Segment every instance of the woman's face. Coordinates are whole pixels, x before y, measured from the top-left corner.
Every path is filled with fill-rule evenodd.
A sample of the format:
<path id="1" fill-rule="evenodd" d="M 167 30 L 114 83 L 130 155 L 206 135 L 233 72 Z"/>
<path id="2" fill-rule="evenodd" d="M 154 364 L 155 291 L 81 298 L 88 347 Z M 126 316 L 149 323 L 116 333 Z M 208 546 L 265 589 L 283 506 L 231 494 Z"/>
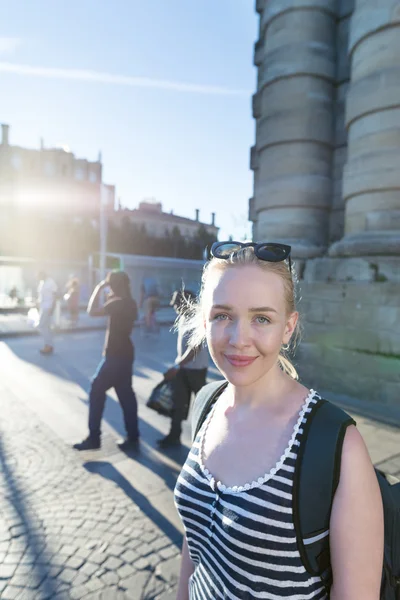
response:
<path id="1" fill-rule="evenodd" d="M 235 386 L 246 386 L 254 384 L 275 367 L 282 344 L 288 343 L 296 325 L 298 314 L 286 315 L 283 281 L 279 275 L 266 271 L 255 265 L 247 265 L 227 268 L 223 270 L 216 268 L 210 270 L 204 291 L 204 322 L 209 350 L 215 364 L 228 381 Z"/>

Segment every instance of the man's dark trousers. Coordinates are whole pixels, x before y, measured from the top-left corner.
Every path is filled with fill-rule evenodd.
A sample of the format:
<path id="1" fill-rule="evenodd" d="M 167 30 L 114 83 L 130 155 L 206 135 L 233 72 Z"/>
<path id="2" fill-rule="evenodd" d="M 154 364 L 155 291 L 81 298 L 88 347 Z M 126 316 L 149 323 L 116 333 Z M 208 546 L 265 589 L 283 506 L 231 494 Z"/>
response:
<path id="1" fill-rule="evenodd" d="M 195 395 L 206 383 L 207 369 L 188 369 L 180 368 L 173 380 L 173 399 L 174 407 L 172 415 L 169 437 L 178 440 L 180 439 L 182 428 L 182 421 L 187 418 L 189 411 L 191 397 L 192 391 Z"/>
<path id="2" fill-rule="evenodd" d="M 134 440 L 139 437 L 137 411 L 137 401 L 136 396 L 132 388 L 132 360 L 129 358 L 111 357 L 106 357 L 100 363 L 92 381 L 89 399 L 89 426 L 90 438 L 99 439 L 101 434 L 101 424 L 106 398 L 106 393 L 110 388 L 114 387 L 123 412 L 124 420 L 128 438 Z"/>

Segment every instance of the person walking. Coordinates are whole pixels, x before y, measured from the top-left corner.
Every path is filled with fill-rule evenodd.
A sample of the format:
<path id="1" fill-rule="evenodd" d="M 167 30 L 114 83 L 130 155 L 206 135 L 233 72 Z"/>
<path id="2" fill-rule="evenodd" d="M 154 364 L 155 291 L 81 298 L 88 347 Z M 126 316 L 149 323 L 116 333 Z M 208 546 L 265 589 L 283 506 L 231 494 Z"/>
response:
<path id="1" fill-rule="evenodd" d="M 126 431 L 126 438 L 116 443 L 121 450 L 139 450 L 139 436 L 137 406 L 137 399 L 132 387 L 132 372 L 134 357 L 134 347 L 130 337 L 137 315 L 137 305 L 131 294 L 129 277 L 124 271 L 109 273 L 106 278 L 97 285 L 89 301 L 87 311 L 92 317 L 108 316 L 108 323 L 105 338 L 103 356 L 92 381 L 89 397 L 89 436 L 81 442 L 74 445 L 75 450 L 92 450 L 101 448 L 101 424 L 106 398 L 106 393 L 112 386 L 115 390 L 122 409 Z M 99 298 L 106 287 L 111 288 L 111 293 L 103 306 L 99 306 Z"/>
<path id="2" fill-rule="evenodd" d="M 37 292 L 37 306 L 39 313 L 39 321 L 38 328 L 44 342 L 44 346 L 39 352 L 44 355 L 51 355 L 54 351 L 54 347 L 52 331 L 51 332 L 52 319 L 56 303 L 57 295 L 57 286 L 54 280 L 43 271 L 40 271 L 38 275 L 39 282 Z"/>
<path id="3" fill-rule="evenodd" d="M 66 301 L 67 307 L 69 313 L 70 325 L 73 326 L 77 324 L 79 319 L 79 311 L 80 291 L 79 280 L 76 278 L 71 278 L 66 285 L 66 292 L 64 296 L 64 300 Z"/>
<path id="4" fill-rule="evenodd" d="M 199 429 L 177 482 L 174 498 L 185 529 L 177 600 L 253 599 L 344 600 L 379 600 L 382 572 L 384 532 L 382 499 L 377 478 L 364 442 L 352 419 L 347 420 L 342 433 L 341 461 L 335 462 L 335 481 L 331 509 L 322 528 L 305 538 L 299 536 L 299 525 L 307 508 L 307 494 L 299 497 L 298 490 L 306 491 L 315 502 L 324 496 L 325 489 L 305 490 L 304 484 L 313 468 L 299 468 L 311 431 L 315 443 L 321 443 L 321 454 L 313 445 L 315 467 L 325 468 L 318 462 L 327 458 L 326 469 L 334 469 L 324 452 L 326 424 L 316 417 L 327 403 L 317 392 L 302 385 L 287 354 L 288 346 L 295 341 L 298 332 L 299 314 L 296 307 L 295 278 L 290 261 L 290 246 L 276 243 L 231 242 L 216 242 L 211 248 L 211 259 L 204 268 L 200 296 L 189 315 L 181 317 L 180 327 L 191 334 L 190 346 L 195 347 L 205 339 L 214 362 L 224 378 L 210 397 L 205 387 L 198 396 L 202 409 Z M 308 549 L 318 548 L 318 565 L 325 565 L 322 571 L 308 561 Z M 338 408 L 332 406 L 331 416 L 336 420 Z M 323 552 L 319 545 L 322 541 L 328 546 Z"/>
<path id="5" fill-rule="evenodd" d="M 181 445 L 182 421 L 186 420 L 189 412 L 192 393 L 196 394 L 206 383 L 209 356 L 207 348 L 203 345 L 193 348 L 188 347 L 189 338 L 182 327 L 178 325 L 177 350 L 177 355 L 174 366 L 164 373 L 164 380 L 172 381 L 173 389 L 173 410 L 169 434 L 157 441 L 159 448 L 167 448 Z M 170 304 L 178 314 L 185 311 L 189 302 L 195 298 L 195 294 L 188 290 L 174 292 Z"/>
<path id="6" fill-rule="evenodd" d="M 150 276 L 143 277 L 141 288 L 140 309 L 144 309 L 145 333 L 156 333 L 157 331 L 156 312 L 160 305 L 160 297 L 159 288 L 156 279 Z"/>

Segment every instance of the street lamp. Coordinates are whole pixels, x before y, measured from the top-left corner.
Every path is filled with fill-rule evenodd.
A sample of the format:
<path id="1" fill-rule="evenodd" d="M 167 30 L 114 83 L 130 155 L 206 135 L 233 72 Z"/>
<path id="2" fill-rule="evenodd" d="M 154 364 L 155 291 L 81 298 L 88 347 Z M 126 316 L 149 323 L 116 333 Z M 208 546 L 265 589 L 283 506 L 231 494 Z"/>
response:
<path id="1" fill-rule="evenodd" d="M 100 280 L 104 280 L 106 273 L 106 264 L 107 242 L 107 217 L 108 195 L 109 191 L 106 186 L 102 183 L 100 183 L 100 255 L 99 260 Z"/>

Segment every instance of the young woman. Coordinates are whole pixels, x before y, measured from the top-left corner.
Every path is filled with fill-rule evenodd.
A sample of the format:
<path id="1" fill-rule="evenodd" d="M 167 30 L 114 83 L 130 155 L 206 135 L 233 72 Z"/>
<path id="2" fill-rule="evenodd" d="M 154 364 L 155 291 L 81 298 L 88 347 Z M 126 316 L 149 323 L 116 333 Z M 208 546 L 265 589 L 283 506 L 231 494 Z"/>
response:
<path id="1" fill-rule="evenodd" d="M 129 275 L 122 271 L 115 271 L 109 273 L 104 281 L 100 282 L 93 292 L 86 311 L 93 317 L 108 317 L 108 323 L 105 338 L 103 357 L 92 380 L 89 396 L 89 435 L 81 442 L 74 444 L 74 448 L 79 451 L 100 449 L 101 445 L 101 423 L 106 400 L 106 392 L 113 387 L 117 395 L 123 414 L 127 437 L 116 443 L 121 450 L 139 450 L 139 436 L 137 406 L 137 399 L 132 387 L 132 373 L 134 357 L 134 347 L 130 336 L 137 317 L 137 305 L 131 294 Z M 99 302 L 105 288 L 110 288 L 111 292 L 107 300 L 103 306 L 99 306 Z"/>
<path id="2" fill-rule="evenodd" d="M 217 242 L 212 249 L 212 257 L 204 269 L 199 301 L 186 320 L 186 327 L 192 331 L 191 343 L 195 346 L 206 339 L 213 360 L 228 383 L 201 427 L 177 482 L 175 493 L 176 504 L 185 528 L 181 572 L 177 600 L 260 599 L 322 600 L 328 597 L 321 579 L 307 572 L 296 544 L 293 519 L 293 472 L 299 450 L 304 443 L 303 428 L 320 396 L 299 383 L 295 369 L 284 354 L 289 345 L 295 342 L 299 328 L 299 315 L 296 309 L 294 277 L 290 262 L 290 247 L 277 244 L 243 244 L 235 242 Z M 329 534 L 333 581 L 329 600 L 379 600 L 383 554 L 383 511 L 379 487 L 365 444 L 357 429 L 351 426 L 347 429 L 343 446 L 340 479 L 333 503 Z"/>

